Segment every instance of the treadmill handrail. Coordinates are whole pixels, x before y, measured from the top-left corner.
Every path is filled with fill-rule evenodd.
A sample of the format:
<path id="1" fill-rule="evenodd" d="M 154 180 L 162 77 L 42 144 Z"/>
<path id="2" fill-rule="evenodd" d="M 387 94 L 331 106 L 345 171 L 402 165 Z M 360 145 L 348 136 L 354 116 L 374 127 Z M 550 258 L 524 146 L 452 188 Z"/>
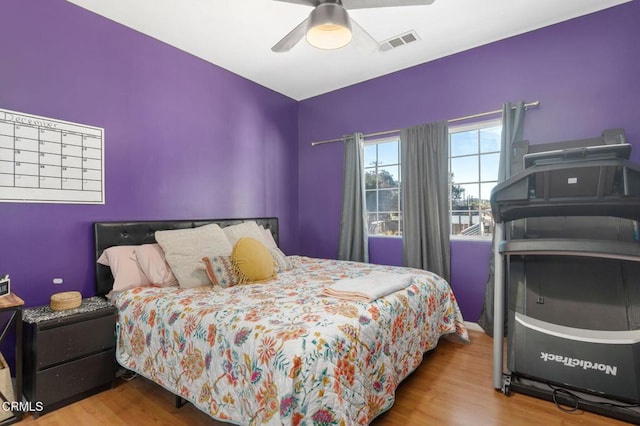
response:
<path id="1" fill-rule="evenodd" d="M 499 253 L 506 255 L 547 255 L 580 256 L 604 258 L 633 261 L 640 262 L 640 243 L 636 242 L 605 240 L 595 240 L 560 238 L 537 238 L 533 239 L 525 239 L 502 241 L 499 247 Z"/>
<path id="2" fill-rule="evenodd" d="M 499 223 L 534 216 L 595 216 L 602 215 L 633 219 L 640 219 L 640 208 L 632 208 L 640 206 L 640 185 L 636 185 L 632 194 L 627 182 L 629 170 L 640 175 L 640 165 L 625 159 L 586 159 L 582 161 L 574 161 L 562 163 L 534 165 L 517 173 L 496 186 L 492 191 L 490 200 L 495 222 Z M 541 173 L 585 167 L 617 167 L 622 168 L 623 188 L 624 194 L 617 195 L 554 197 L 548 199 L 538 198 L 530 198 L 528 190 L 523 192 L 521 197 L 504 200 L 499 196 L 515 185 L 523 185 L 523 180 L 527 189 L 529 184 L 529 178 Z M 542 210 L 548 207 L 551 213 L 547 214 Z"/>

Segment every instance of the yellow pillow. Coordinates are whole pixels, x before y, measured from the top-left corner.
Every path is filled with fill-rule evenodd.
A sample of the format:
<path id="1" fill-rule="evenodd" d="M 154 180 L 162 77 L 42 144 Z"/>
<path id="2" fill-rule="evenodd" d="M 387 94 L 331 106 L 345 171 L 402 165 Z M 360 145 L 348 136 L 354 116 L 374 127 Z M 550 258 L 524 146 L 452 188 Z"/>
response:
<path id="1" fill-rule="evenodd" d="M 246 237 L 238 240 L 233 249 L 231 258 L 240 283 L 247 283 L 265 281 L 276 278 L 274 263 L 273 257 L 265 246 L 256 239 Z"/>

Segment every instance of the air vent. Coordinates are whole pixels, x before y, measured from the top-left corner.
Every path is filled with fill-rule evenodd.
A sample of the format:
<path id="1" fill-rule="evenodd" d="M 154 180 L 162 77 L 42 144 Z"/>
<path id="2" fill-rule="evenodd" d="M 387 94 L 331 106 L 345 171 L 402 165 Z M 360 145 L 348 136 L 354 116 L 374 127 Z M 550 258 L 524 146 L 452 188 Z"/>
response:
<path id="1" fill-rule="evenodd" d="M 420 38 L 417 33 L 413 30 L 408 32 L 394 37 L 390 39 L 384 41 L 380 43 L 380 51 L 386 51 L 420 40 Z"/>

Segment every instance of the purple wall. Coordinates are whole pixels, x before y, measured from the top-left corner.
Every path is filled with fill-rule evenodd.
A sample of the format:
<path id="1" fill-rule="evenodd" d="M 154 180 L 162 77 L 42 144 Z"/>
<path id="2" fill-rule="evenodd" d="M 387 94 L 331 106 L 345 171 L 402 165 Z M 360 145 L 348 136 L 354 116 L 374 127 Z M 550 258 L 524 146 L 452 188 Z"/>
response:
<path id="1" fill-rule="evenodd" d="M 263 216 L 280 217 L 282 246 L 286 252 L 298 251 L 297 138 L 297 102 L 183 52 L 61 0 L 4 0 L 0 21 L 1 56 L 0 63 L 0 108 L 102 127 L 105 131 L 106 205 L 0 203 L 0 272 L 11 274 L 13 290 L 25 300 L 27 306 L 47 304 L 51 293 L 79 289 L 86 297 L 94 294 L 94 264 L 92 222 L 107 220 L 185 219 Z M 52 284 L 53 277 L 62 277 L 65 283 L 59 287 Z"/>
<path id="2" fill-rule="evenodd" d="M 388 265 L 401 266 L 403 265 L 402 247 L 402 239 L 393 237 L 369 237 L 369 251 L 370 255 L 369 262 L 376 264 L 384 264 Z"/>
<path id="3" fill-rule="evenodd" d="M 354 131 L 375 132 L 497 109 L 504 101 L 541 100 L 541 107 L 527 113 L 524 136 L 535 143 L 596 136 L 605 128 L 624 127 L 632 144 L 640 137 L 640 62 L 638 56 L 640 5 L 634 1 L 605 11 L 461 53 L 311 99 L 299 103 L 139 33 L 61 0 L 5 0 L 0 18 L 0 37 L 3 41 L 0 65 L 0 107 L 105 128 L 106 205 L 0 203 L 0 272 L 10 272 L 14 289 L 30 306 L 47 303 L 52 292 L 80 289 L 86 297 L 93 294 L 92 222 L 100 220 L 275 216 L 281 219 L 282 245 L 286 252 L 333 258 L 337 255 L 342 167 L 342 145 L 337 143 L 310 148 L 311 141 L 334 138 Z M 452 284 L 467 320 L 477 320 L 487 273 L 488 243 L 456 241 L 452 242 Z M 392 264 L 401 264 L 401 241 L 388 238 L 370 239 L 371 261 Z M 50 283 L 55 276 L 64 278 L 65 284 L 57 287 Z M 640 149 L 635 149 L 633 159 L 640 160 Z"/>
<path id="4" fill-rule="evenodd" d="M 622 127 L 626 129 L 628 140 L 637 146 L 632 155 L 635 161 L 640 160 L 640 58 L 637 53 L 640 36 L 640 2 L 631 2 L 607 10 L 461 53 L 303 101 L 299 104 L 299 217 L 301 252 L 311 256 L 335 257 L 337 253 L 340 214 L 342 167 L 342 145 L 338 143 L 310 147 L 310 142 L 338 137 L 356 131 L 369 133 L 394 129 L 499 109 L 505 101 L 541 101 L 541 107 L 528 111 L 525 121 L 525 136 L 532 144 L 598 136 L 606 128 Z M 490 244 L 483 242 L 453 241 L 452 246 L 452 285 L 467 321 L 476 321 L 480 312 L 487 273 Z M 401 244 L 391 239 L 375 239 L 370 245 L 370 256 L 377 262 L 395 264 L 401 257 Z"/>

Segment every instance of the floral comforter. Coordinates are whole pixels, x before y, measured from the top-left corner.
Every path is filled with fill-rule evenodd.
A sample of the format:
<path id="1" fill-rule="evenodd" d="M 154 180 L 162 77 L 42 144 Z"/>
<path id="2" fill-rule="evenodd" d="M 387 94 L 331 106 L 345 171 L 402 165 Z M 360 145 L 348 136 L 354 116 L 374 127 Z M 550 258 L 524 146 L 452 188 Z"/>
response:
<path id="1" fill-rule="evenodd" d="M 295 268 L 279 274 L 276 281 L 226 288 L 209 286 L 192 289 L 142 287 L 116 294 L 113 299 L 118 309 L 117 360 L 121 365 L 146 377 L 190 401 L 197 407 L 216 419 L 239 424 L 336 425 L 366 424 L 392 406 L 397 385 L 420 364 L 425 352 L 435 347 L 441 335 L 455 333 L 466 341 L 468 337 L 455 297 L 446 281 L 426 271 L 415 270 L 410 287 L 369 303 L 351 302 L 320 296 L 323 287 L 337 279 L 361 276 L 375 270 L 407 272 L 405 268 L 292 256 Z"/>

